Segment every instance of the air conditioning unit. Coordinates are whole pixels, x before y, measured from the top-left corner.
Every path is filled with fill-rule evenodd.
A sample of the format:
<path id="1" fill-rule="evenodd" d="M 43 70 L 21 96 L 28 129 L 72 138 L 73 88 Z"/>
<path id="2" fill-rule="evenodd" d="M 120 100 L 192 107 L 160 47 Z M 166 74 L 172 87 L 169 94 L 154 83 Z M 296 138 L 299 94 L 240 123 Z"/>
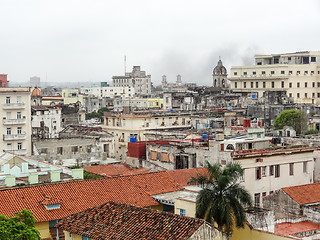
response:
<path id="1" fill-rule="evenodd" d="M 263 159 L 262 158 L 258 158 L 257 157 L 256 162 L 263 162 Z"/>

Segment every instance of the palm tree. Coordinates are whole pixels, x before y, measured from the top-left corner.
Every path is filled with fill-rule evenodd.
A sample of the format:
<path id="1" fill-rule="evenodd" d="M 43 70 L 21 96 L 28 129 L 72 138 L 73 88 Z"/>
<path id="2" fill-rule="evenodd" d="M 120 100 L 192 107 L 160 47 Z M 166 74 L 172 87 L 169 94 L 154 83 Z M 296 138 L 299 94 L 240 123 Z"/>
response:
<path id="1" fill-rule="evenodd" d="M 234 225 L 238 228 L 243 227 L 246 220 L 246 218 L 244 206 L 251 206 L 252 202 L 251 197 L 247 190 L 243 187 L 237 181 L 243 172 L 243 170 L 239 163 L 228 163 L 224 168 L 219 164 L 211 164 L 207 161 L 206 165 L 207 171 L 207 175 L 200 175 L 190 178 L 189 183 L 194 183 L 199 184 L 202 188 L 197 198 L 196 213 L 196 217 L 204 219 L 212 224 L 216 223 L 220 232 L 225 232 L 229 235 L 232 231 Z"/>

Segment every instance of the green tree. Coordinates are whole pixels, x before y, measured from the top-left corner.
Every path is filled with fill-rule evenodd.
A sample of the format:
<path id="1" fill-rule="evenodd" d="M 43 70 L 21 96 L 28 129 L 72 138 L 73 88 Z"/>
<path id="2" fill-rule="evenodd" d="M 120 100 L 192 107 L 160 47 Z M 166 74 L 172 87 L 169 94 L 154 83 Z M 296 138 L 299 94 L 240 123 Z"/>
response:
<path id="1" fill-rule="evenodd" d="M 292 126 L 298 134 L 304 133 L 306 131 L 307 127 L 307 117 L 305 113 L 301 111 L 297 110 L 284 110 L 286 111 L 282 111 L 276 118 L 274 124 L 274 130 L 281 129 L 285 126 Z"/>
<path id="2" fill-rule="evenodd" d="M 99 108 L 98 112 L 86 113 L 86 120 L 88 120 L 94 118 L 99 118 L 101 121 L 102 123 L 104 119 L 104 112 L 109 112 L 109 109 L 106 107 L 104 107 L 100 109 Z"/>
<path id="3" fill-rule="evenodd" d="M 243 227 L 246 220 L 245 209 L 246 206 L 252 206 L 252 201 L 250 195 L 247 190 L 238 183 L 239 177 L 243 174 L 243 170 L 239 164 L 235 163 L 228 163 L 224 168 L 219 164 L 211 164 L 207 162 L 206 165 L 207 171 L 207 175 L 199 175 L 190 179 L 188 183 L 194 183 L 199 184 L 202 188 L 197 198 L 196 211 L 196 217 L 204 219 L 212 224 L 216 223 L 218 227 L 219 231 L 226 233 L 230 236 L 234 225 L 238 228 Z"/>
<path id="4" fill-rule="evenodd" d="M 38 230 L 34 227 L 35 220 L 31 211 L 29 210 L 25 210 L 25 209 L 18 213 L 15 213 L 15 217 L 11 217 L 7 218 L 6 216 L 2 215 L 0 215 L 0 240 L 39 240 L 40 238 L 40 234 Z"/>

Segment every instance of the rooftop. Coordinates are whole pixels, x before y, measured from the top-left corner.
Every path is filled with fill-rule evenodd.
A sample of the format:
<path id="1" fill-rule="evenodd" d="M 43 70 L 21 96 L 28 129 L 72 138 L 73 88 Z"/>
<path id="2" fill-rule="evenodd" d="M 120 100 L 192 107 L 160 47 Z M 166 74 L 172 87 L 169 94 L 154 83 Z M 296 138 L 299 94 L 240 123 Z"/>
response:
<path id="1" fill-rule="evenodd" d="M 105 204 L 74 214 L 63 219 L 55 226 L 59 228 L 79 235 L 97 239 L 169 239 L 189 239 L 196 230 L 206 222 L 199 219 L 181 216 L 177 215 L 128 205 L 110 202 Z"/>
<path id="2" fill-rule="evenodd" d="M 275 229 L 275 234 L 285 236 L 293 236 L 298 239 L 301 238 L 301 239 L 308 236 L 309 235 L 313 235 L 320 232 L 320 224 L 315 223 L 307 221 L 302 221 L 304 222 L 292 223 L 284 223 L 276 224 Z M 317 238 L 311 238 L 314 239 L 319 239 Z"/>
<path id="3" fill-rule="evenodd" d="M 313 184 L 308 184 L 295 186 L 282 188 L 282 190 L 286 193 L 295 201 L 299 204 L 302 205 L 307 204 L 316 203 L 320 202 L 320 183 L 311 183 Z"/>

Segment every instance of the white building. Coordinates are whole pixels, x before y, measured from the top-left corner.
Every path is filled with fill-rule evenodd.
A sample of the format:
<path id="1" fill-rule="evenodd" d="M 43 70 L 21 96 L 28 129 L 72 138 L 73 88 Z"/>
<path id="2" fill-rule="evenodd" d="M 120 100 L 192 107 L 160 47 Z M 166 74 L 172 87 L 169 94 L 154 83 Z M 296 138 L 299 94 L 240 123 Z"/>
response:
<path id="1" fill-rule="evenodd" d="M 113 87 L 130 87 L 134 88 L 136 96 L 137 95 L 150 95 L 151 93 L 151 75 L 146 75 L 146 72 L 140 70 L 140 66 L 134 66 L 132 72 L 127 72 L 126 71 L 125 76 L 114 76 L 112 77 L 113 81 Z"/>
<path id="2" fill-rule="evenodd" d="M 231 67 L 231 75 L 229 80 L 231 81 L 231 89 L 235 92 L 244 92 L 257 93 L 260 98 L 265 91 L 286 91 L 288 96 L 293 98 L 296 103 L 310 103 L 320 105 L 320 51 L 312 52 L 307 51 L 305 52 L 300 52 L 284 54 L 260 55 L 255 55 L 255 65 L 251 66 L 237 66 Z"/>
<path id="3" fill-rule="evenodd" d="M 126 98 L 131 97 L 135 95 L 135 91 L 133 87 L 127 86 L 123 87 L 95 87 L 81 88 L 80 90 L 82 94 L 92 95 L 97 97 L 104 98 L 113 98 L 117 96 L 125 97 Z"/>
<path id="4" fill-rule="evenodd" d="M 0 138 L 0 151 L 6 151 L 14 153 L 21 155 L 31 154 L 31 100 L 30 96 L 31 94 L 29 88 L 0 88 L 0 102 L 2 106 L 2 111 L 0 111 L 0 119 L 3 119 L 1 124 L 0 133 L 3 137 Z"/>

